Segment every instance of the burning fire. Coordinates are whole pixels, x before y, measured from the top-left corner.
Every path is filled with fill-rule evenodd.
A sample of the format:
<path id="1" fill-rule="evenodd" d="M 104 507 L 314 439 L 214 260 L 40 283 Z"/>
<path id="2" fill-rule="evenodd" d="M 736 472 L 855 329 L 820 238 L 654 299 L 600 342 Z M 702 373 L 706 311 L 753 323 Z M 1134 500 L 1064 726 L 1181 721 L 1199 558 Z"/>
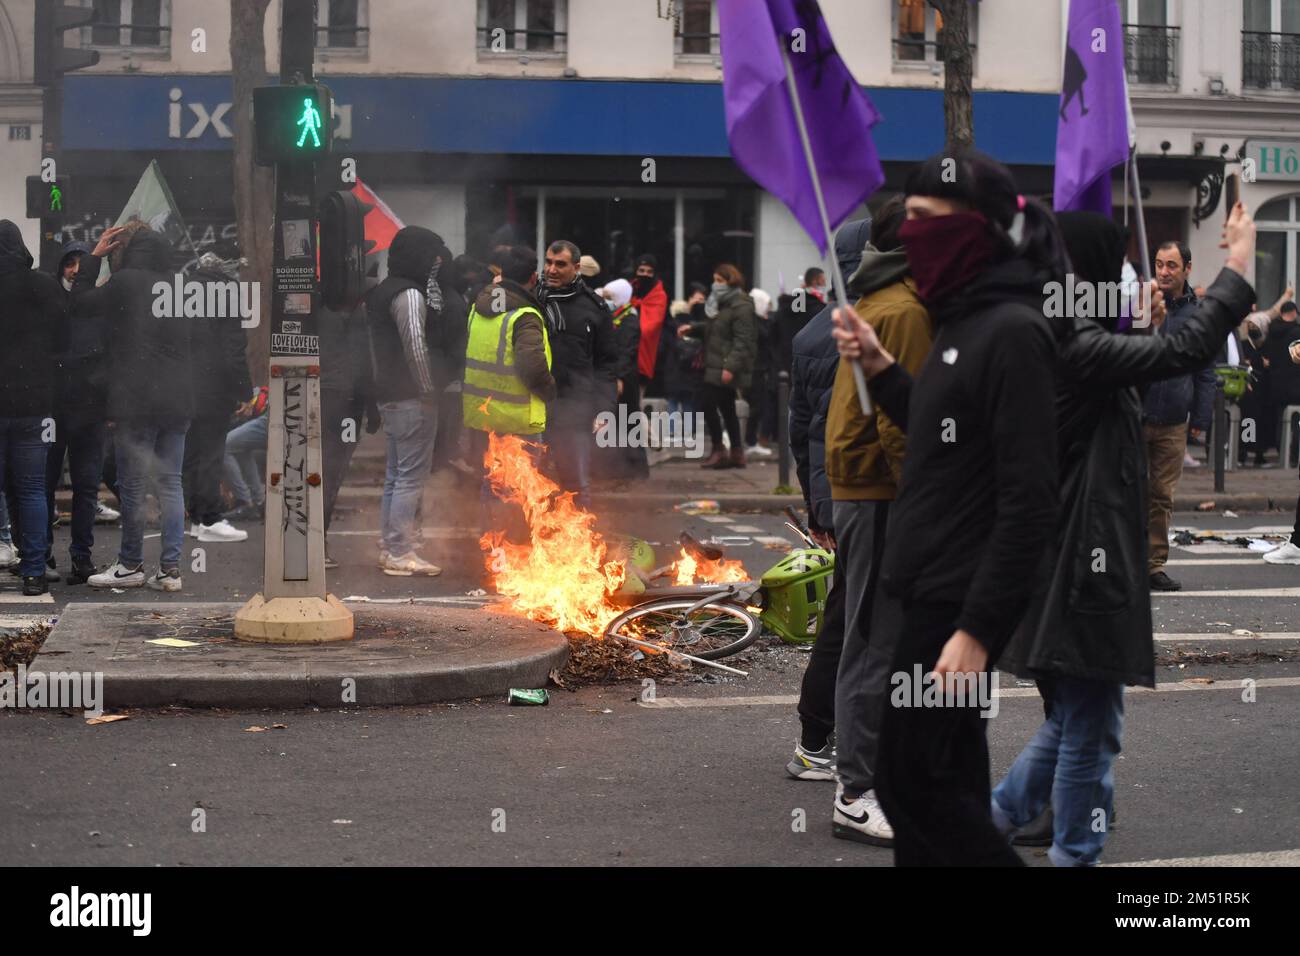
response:
<path id="1" fill-rule="evenodd" d="M 680 552 L 680 558 L 671 566 L 674 577 L 673 584 L 679 586 L 691 585 L 698 582 L 711 583 L 735 583 L 750 580 L 741 562 L 727 559 L 710 560 L 706 558 L 695 558 L 683 547 Z"/>
<path id="2" fill-rule="evenodd" d="M 530 543 L 521 545 L 508 541 L 503 531 L 490 531 L 479 538 L 494 585 L 515 612 L 561 630 L 601 637 L 608 623 L 625 609 L 611 601 L 611 594 L 620 588 L 629 572 L 624 561 L 609 558 L 604 538 L 594 530 L 595 515 L 575 505 L 573 492 L 565 492 L 538 471 L 526 447 L 518 436 L 491 434 L 485 462 L 490 483 L 500 500 L 521 507 L 529 530 Z M 749 580 L 740 561 L 695 559 L 683 548 L 678 559 L 666 569 L 677 586 L 699 582 L 728 583 Z"/>

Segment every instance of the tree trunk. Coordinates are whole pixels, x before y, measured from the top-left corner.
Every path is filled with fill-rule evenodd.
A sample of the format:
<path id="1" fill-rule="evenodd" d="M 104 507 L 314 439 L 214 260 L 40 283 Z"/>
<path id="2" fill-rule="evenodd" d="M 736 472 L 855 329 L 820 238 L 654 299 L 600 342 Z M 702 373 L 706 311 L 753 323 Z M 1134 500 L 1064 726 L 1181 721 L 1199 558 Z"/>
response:
<path id="1" fill-rule="evenodd" d="M 939 50 L 944 62 L 944 77 L 945 150 L 949 151 L 974 145 L 972 94 L 972 76 L 973 60 L 969 38 L 969 17 L 971 0 L 928 0 L 942 18 L 943 27 Z"/>
<path id="2" fill-rule="evenodd" d="M 256 386 L 268 384 L 271 307 L 271 274 L 273 254 L 274 168 L 254 165 L 254 130 L 252 120 L 253 88 L 265 84 L 267 75 L 266 52 L 263 33 L 265 16 L 270 0 L 231 0 L 231 30 L 230 45 L 233 81 L 232 125 L 234 157 L 234 192 L 237 228 L 241 253 L 247 262 L 241 273 L 242 281 L 258 281 L 260 290 L 260 323 L 247 331 L 247 357 L 251 379 Z"/>

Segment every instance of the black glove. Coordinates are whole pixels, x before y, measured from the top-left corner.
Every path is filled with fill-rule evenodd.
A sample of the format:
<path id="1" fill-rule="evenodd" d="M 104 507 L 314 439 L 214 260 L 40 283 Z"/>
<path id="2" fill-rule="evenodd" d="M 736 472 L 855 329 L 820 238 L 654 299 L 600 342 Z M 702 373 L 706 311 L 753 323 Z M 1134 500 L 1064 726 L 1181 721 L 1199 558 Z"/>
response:
<path id="1" fill-rule="evenodd" d="M 378 406 L 374 401 L 369 401 L 365 407 L 366 423 L 365 430 L 367 434 L 374 434 L 379 430 L 382 424 L 382 420 Z"/>

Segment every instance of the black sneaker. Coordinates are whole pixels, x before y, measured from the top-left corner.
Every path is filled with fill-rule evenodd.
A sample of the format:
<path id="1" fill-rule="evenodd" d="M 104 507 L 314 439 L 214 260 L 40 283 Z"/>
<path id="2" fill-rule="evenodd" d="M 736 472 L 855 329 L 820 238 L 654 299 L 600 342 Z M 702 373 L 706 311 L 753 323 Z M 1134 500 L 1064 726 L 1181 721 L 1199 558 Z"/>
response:
<path id="1" fill-rule="evenodd" d="M 96 566 L 89 560 L 73 556 L 70 571 L 67 580 L 68 585 L 77 585 L 86 583 L 91 576 L 97 573 Z"/>
<path id="2" fill-rule="evenodd" d="M 47 576 L 23 576 L 22 594 L 25 596 L 37 596 L 48 592 L 47 580 Z"/>
<path id="3" fill-rule="evenodd" d="M 62 575 L 57 571 L 55 559 L 52 556 L 47 559 L 45 577 L 48 582 L 56 583 L 62 580 Z"/>
<path id="4" fill-rule="evenodd" d="M 1163 591 L 1168 592 L 1181 590 L 1182 585 L 1168 576 L 1165 572 L 1159 571 L 1149 576 L 1149 583 L 1152 591 Z"/>

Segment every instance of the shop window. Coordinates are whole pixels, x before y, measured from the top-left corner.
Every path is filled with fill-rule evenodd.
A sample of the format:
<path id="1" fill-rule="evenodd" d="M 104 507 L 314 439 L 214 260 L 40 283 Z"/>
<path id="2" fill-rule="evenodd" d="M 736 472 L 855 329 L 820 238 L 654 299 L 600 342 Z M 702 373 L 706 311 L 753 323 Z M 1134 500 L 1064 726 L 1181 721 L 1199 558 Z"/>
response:
<path id="1" fill-rule="evenodd" d="M 170 45 L 170 3 L 166 0 L 89 0 L 82 5 L 91 7 L 94 13 L 94 22 L 83 30 L 83 44 L 98 47 L 164 48 Z"/>
<path id="2" fill-rule="evenodd" d="M 481 52 L 511 54 L 525 53 L 558 54 L 567 50 L 567 0 L 478 0 L 477 45 Z"/>
<path id="3" fill-rule="evenodd" d="M 1256 298 L 1261 307 L 1266 307 L 1277 299 L 1288 285 L 1293 285 L 1297 275 L 1297 245 L 1300 240 L 1300 194 L 1272 200 L 1262 205 L 1256 214 L 1257 232 L 1255 271 Z"/>
<path id="4" fill-rule="evenodd" d="M 368 46 L 368 0 L 315 0 L 316 48 L 335 50 L 365 50 Z"/>
<path id="5" fill-rule="evenodd" d="M 897 0 L 893 10 L 893 57 L 895 68 L 912 66 L 935 67 L 943 62 L 941 47 L 944 26 L 942 15 L 925 0 Z M 970 41 L 972 52 L 976 48 L 978 5 L 972 4 L 968 12 Z"/>

